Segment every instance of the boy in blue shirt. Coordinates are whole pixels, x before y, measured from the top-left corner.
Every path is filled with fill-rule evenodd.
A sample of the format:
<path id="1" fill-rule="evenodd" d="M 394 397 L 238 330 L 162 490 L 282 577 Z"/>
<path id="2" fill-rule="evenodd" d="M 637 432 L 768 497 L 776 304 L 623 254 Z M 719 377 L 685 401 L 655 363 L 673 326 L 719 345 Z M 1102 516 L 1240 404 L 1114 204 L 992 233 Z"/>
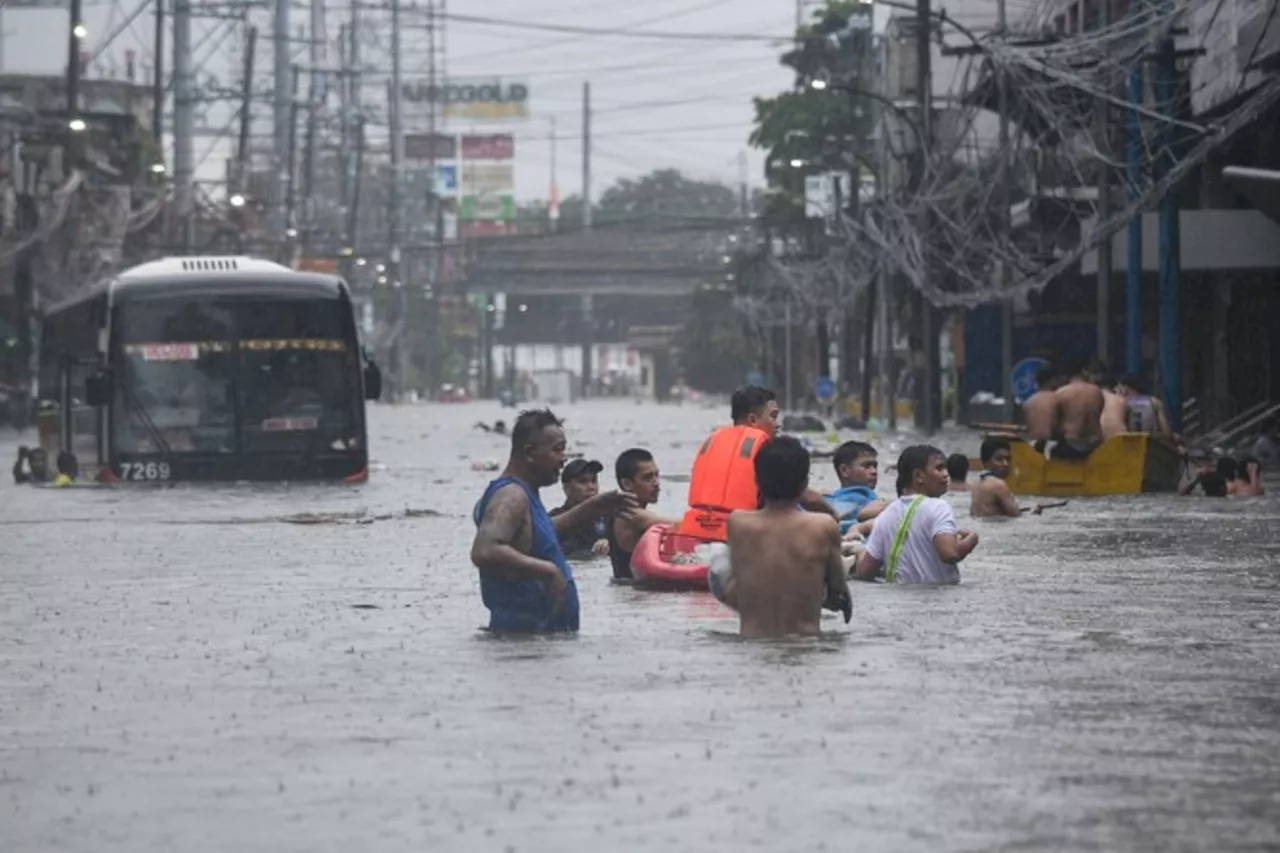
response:
<path id="1" fill-rule="evenodd" d="M 858 523 L 873 520 L 885 508 L 886 502 L 880 499 L 876 492 L 878 480 L 878 453 L 872 445 L 858 441 L 848 441 L 837 448 L 833 456 L 833 464 L 841 486 L 825 499 L 835 510 L 839 519 L 841 534 L 846 534 Z"/>

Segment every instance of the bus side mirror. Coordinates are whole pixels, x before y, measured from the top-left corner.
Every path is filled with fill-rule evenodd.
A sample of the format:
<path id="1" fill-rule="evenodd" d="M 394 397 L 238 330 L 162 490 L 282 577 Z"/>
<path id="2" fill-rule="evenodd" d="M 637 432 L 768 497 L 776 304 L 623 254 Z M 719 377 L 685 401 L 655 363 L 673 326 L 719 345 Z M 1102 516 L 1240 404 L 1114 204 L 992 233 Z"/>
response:
<path id="1" fill-rule="evenodd" d="M 369 400 L 376 400 L 380 399 L 382 391 L 382 374 L 380 369 L 374 361 L 368 361 L 365 366 L 364 371 L 364 382 L 365 398 Z"/>
<path id="2" fill-rule="evenodd" d="M 87 377 L 85 384 L 85 395 L 88 405 L 95 407 L 104 407 L 109 404 L 111 395 L 111 378 L 109 373 L 104 370 Z"/>

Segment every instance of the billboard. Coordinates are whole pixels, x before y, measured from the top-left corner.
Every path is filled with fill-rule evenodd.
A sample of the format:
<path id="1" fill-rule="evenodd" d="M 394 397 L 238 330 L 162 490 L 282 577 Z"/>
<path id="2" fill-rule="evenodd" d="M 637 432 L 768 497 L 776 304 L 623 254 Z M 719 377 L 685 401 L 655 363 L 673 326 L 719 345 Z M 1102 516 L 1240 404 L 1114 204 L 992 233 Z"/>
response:
<path id="1" fill-rule="evenodd" d="M 407 160 L 454 160 L 457 156 L 457 138 L 450 134 L 405 133 L 403 137 L 403 145 L 404 155 Z"/>
<path id="2" fill-rule="evenodd" d="M 509 134 L 490 134 L 488 135 L 462 135 L 460 147 L 462 160 L 508 160 L 514 158 L 514 137 Z"/>
<path id="3" fill-rule="evenodd" d="M 446 85 L 431 85 L 424 81 L 409 82 L 402 85 L 402 98 L 411 104 L 424 104 L 437 106 L 442 117 L 475 121 L 500 121 L 523 120 L 528 118 L 529 85 L 525 80 L 498 77 L 452 78 Z"/>
<path id="4" fill-rule="evenodd" d="M 446 197 L 457 196 L 459 187 L 459 178 L 457 165 L 453 163 L 441 164 L 437 163 L 435 167 L 435 173 L 434 191 L 436 195 Z"/>
<path id="5" fill-rule="evenodd" d="M 511 192 L 514 187 L 514 172 L 513 165 L 509 163 L 481 163 L 469 162 L 464 164 L 462 172 L 462 181 L 467 193 L 486 192 Z"/>
<path id="6" fill-rule="evenodd" d="M 468 189 L 462 197 L 459 207 L 459 214 L 462 221 L 470 223 L 479 222 L 514 223 L 516 210 L 514 192 L 509 189 L 505 191 L 488 191 L 472 192 Z"/>

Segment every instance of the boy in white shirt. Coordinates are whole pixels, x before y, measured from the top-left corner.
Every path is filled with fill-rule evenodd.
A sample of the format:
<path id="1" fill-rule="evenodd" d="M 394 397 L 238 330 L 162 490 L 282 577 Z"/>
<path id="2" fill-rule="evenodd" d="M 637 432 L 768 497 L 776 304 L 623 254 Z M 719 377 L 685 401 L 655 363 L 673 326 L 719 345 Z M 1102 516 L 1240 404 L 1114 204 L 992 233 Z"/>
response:
<path id="1" fill-rule="evenodd" d="M 899 458 L 897 483 L 899 498 L 877 517 L 865 550 L 858 559 L 853 578 L 871 582 L 882 572 L 888 582 L 952 584 L 960 581 L 958 566 L 978 545 L 978 534 L 957 530 L 952 508 L 941 497 L 947 493 L 949 481 L 945 454 L 935 447 L 920 445 L 907 448 Z"/>

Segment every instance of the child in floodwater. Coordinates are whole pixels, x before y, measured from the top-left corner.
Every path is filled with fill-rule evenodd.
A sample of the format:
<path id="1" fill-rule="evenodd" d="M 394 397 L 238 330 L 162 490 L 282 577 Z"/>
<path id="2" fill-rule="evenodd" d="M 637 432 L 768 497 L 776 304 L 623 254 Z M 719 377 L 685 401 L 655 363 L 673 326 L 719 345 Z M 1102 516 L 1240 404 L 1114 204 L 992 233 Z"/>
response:
<path id="1" fill-rule="evenodd" d="M 762 447 L 753 462 L 762 504 L 761 510 L 732 512 L 727 521 L 727 545 L 733 557 L 733 573 L 723 600 L 740 613 L 740 634 L 745 637 L 769 637 L 818 633 L 822 607 L 843 611 L 847 623 L 851 616 L 851 604 L 841 552 L 841 539 L 838 524 L 830 515 L 805 511 L 797 505 L 809 485 L 810 454 L 795 438 L 779 437 Z"/>

